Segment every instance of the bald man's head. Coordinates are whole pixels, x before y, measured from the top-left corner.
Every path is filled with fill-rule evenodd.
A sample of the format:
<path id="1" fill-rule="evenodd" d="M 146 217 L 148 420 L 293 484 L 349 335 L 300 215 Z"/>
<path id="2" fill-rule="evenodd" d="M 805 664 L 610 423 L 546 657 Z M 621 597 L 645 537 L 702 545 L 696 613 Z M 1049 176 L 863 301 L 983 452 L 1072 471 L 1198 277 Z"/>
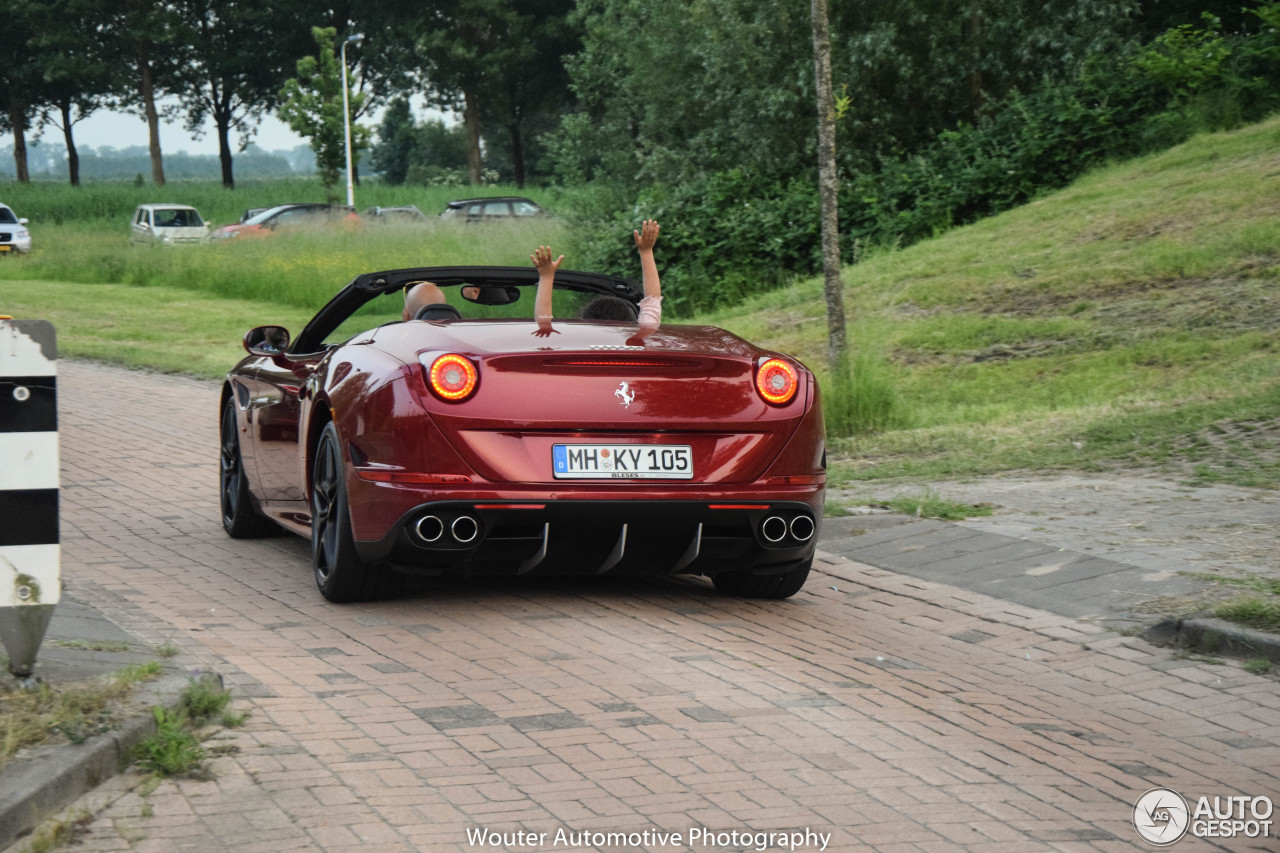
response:
<path id="1" fill-rule="evenodd" d="M 405 306 L 402 318 L 407 321 L 413 319 L 422 308 L 427 305 L 446 303 L 446 299 L 442 290 L 434 283 L 423 281 L 406 288 Z"/>

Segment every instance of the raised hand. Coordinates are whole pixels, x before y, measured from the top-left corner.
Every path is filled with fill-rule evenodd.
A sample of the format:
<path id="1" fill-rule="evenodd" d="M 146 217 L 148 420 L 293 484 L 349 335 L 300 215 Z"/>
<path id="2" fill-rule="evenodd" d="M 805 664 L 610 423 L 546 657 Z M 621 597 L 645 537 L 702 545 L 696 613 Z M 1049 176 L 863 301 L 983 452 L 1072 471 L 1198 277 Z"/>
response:
<path id="1" fill-rule="evenodd" d="M 637 248 L 641 251 L 645 251 L 652 250 L 656 242 L 659 235 L 660 227 L 656 220 L 648 219 L 643 222 L 640 231 L 633 231 L 633 234 Z"/>
<path id="2" fill-rule="evenodd" d="M 549 246 L 540 246 L 530 257 L 535 267 L 541 275 L 549 274 L 554 275 L 560 264 L 564 258 L 563 254 L 554 260 L 552 260 L 551 250 Z"/>

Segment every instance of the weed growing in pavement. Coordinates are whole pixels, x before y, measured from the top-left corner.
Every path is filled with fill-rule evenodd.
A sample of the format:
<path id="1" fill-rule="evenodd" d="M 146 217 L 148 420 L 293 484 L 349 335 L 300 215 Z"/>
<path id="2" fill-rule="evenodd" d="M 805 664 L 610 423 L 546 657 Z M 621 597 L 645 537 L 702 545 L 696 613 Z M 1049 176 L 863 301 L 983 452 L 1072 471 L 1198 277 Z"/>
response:
<path id="1" fill-rule="evenodd" d="M 843 504 L 829 501 L 824 505 L 824 517 L 831 518 L 845 517 L 851 514 Z"/>
<path id="2" fill-rule="evenodd" d="M 141 768 L 161 776 L 191 776 L 201 770 L 207 754 L 189 724 L 189 718 L 181 711 L 168 711 L 161 707 L 154 707 L 153 712 L 156 723 L 156 732 L 135 746 L 135 757 Z"/>
<path id="3" fill-rule="evenodd" d="M 1272 668 L 1271 661 L 1264 657 L 1257 657 L 1248 659 L 1244 662 L 1243 667 L 1246 671 L 1255 674 L 1266 674 L 1270 672 Z"/>
<path id="4" fill-rule="evenodd" d="M 109 730 L 116 724 L 120 705 L 133 691 L 136 686 L 155 677 L 162 669 L 157 662 L 129 666 L 111 676 L 84 682 L 55 686 L 46 683 L 38 685 L 33 689 L 22 689 L 15 686 L 0 689 L 0 766 L 10 760 L 22 749 L 60 738 L 76 743 Z"/>
<path id="5" fill-rule="evenodd" d="M 203 675 L 190 680 L 192 681 L 183 693 L 183 708 L 193 723 L 199 725 L 207 722 L 225 709 L 231 698 L 230 691 L 223 688 L 219 679 L 215 676 Z"/>
<path id="6" fill-rule="evenodd" d="M 1280 633 L 1280 600 L 1251 595 L 1242 597 L 1218 606 L 1214 612 L 1217 617 L 1263 631 Z"/>
<path id="7" fill-rule="evenodd" d="M 155 648 L 155 653 L 162 658 L 171 658 L 176 656 L 180 653 L 180 649 L 171 642 L 167 642 Z"/>
<path id="8" fill-rule="evenodd" d="M 37 830 L 25 849 L 24 853 L 47 853 L 76 843 L 78 837 L 88 832 L 88 828 L 93 816 L 85 809 L 74 809 L 49 821 Z"/>
<path id="9" fill-rule="evenodd" d="M 923 493 L 899 495 L 889 500 L 884 506 L 900 513 L 922 517 L 954 521 L 971 517 L 990 516 L 994 509 L 988 504 L 968 504 L 952 501 L 942 498 L 931 489 L 926 489 Z"/>
<path id="10" fill-rule="evenodd" d="M 156 732 L 135 747 L 135 759 L 142 768 L 159 776 L 198 776 L 203 773 L 205 761 L 209 754 L 202 745 L 196 730 L 217 717 L 224 727 L 237 727 L 243 723 L 246 716 L 226 709 L 231 697 L 230 691 L 223 688 L 219 679 L 210 675 L 200 675 L 192 678 L 184 691 L 178 709 L 170 711 L 158 706 L 152 709 L 156 722 Z"/>
<path id="11" fill-rule="evenodd" d="M 248 715 L 246 713 L 229 710 L 223 710 L 218 722 L 225 728 L 238 728 L 244 725 Z"/>

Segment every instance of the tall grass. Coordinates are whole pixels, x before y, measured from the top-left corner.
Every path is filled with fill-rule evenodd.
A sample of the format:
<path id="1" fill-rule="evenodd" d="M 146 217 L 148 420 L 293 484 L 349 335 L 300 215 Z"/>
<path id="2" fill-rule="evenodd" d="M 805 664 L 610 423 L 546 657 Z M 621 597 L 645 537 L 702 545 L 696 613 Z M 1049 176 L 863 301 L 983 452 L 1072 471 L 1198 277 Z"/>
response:
<path id="1" fill-rule="evenodd" d="M 177 287 L 225 298 L 257 300 L 263 299 L 289 306 L 317 308 L 356 275 L 379 270 L 438 265 L 530 265 L 529 256 L 538 245 L 563 243 L 563 228 L 556 220 L 539 218 L 535 221 L 474 225 L 445 221 L 414 225 L 367 224 L 276 234 L 266 238 L 239 238 L 190 246 L 129 246 L 127 231 L 116 232 L 82 224 L 33 229 L 35 246 L 30 256 L 4 259 L 0 274 L 4 278 Z M 573 268 L 568 258 L 564 268 Z"/>
<path id="2" fill-rule="evenodd" d="M 322 184 L 315 178 L 279 178 L 239 181 L 234 189 L 223 188 L 217 181 L 171 181 L 161 188 L 121 181 L 88 182 L 77 188 L 68 184 L 0 182 L 0 200 L 31 221 L 32 230 L 38 233 L 47 226 L 74 223 L 91 223 L 100 228 L 114 226 L 126 234 L 128 222 L 137 205 L 145 203 L 173 203 L 194 205 L 208 222 L 216 226 L 238 221 L 243 210 L 289 203 L 326 201 Z M 474 196 L 522 195 L 554 210 L 555 195 L 547 190 L 509 186 L 463 187 L 431 186 L 393 186 L 368 181 L 354 190 L 357 211 L 373 206 L 416 206 L 431 218 L 441 212 L 450 200 Z M 345 192 L 339 191 L 339 201 L 345 202 Z"/>

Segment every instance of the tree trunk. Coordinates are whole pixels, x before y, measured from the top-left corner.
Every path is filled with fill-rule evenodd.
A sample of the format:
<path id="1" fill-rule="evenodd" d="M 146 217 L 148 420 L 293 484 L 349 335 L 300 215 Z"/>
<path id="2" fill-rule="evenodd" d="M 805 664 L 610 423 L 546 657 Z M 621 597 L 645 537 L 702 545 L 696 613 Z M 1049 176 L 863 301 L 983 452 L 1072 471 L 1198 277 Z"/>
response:
<path id="1" fill-rule="evenodd" d="M 482 181 L 482 162 L 480 146 L 480 134 L 478 108 L 475 96 L 470 89 L 465 89 L 464 94 L 464 111 L 463 116 L 467 137 L 467 149 L 469 180 L 471 185 L 480 185 Z"/>
<path id="2" fill-rule="evenodd" d="M 25 135 L 25 114 L 26 104 L 17 97 L 12 97 L 9 103 L 8 117 L 12 130 L 14 142 L 14 155 L 16 180 L 20 183 L 30 183 Z"/>
<path id="3" fill-rule="evenodd" d="M 832 89 L 827 0 L 812 0 L 812 16 L 818 120 L 819 185 L 821 204 L 821 224 L 824 289 L 829 331 L 828 359 L 833 375 L 843 371 L 846 345 L 846 323 L 843 299 L 838 224 L 838 182 L 836 166 L 835 124 L 835 107 Z"/>
<path id="4" fill-rule="evenodd" d="M 138 63 L 140 72 L 140 91 L 149 132 L 150 157 L 152 168 L 152 181 L 157 186 L 165 186 L 165 180 L 159 132 L 159 118 L 155 103 L 155 95 L 152 65 L 144 58 L 140 58 Z"/>
<path id="5" fill-rule="evenodd" d="M 525 165 L 520 121 L 514 119 L 508 126 L 512 149 L 514 176 L 517 186 L 522 189 L 525 184 Z"/>
<path id="6" fill-rule="evenodd" d="M 225 188 L 234 189 L 233 164 L 232 154 L 229 142 L 230 122 L 229 118 L 219 114 L 216 121 L 219 147 L 219 156 L 221 167 L 222 184 Z"/>
<path id="7" fill-rule="evenodd" d="M 60 106 L 63 123 L 62 125 L 67 153 L 70 185 L 74 187 L 80 186 L 80 177 L 78 152 L 74 142 L 71 115 L 71 107 L 69 101 L 63 101 Z"/>
<path id="8" fill-rule="evenodd" d="M 982 57 L 982 15 L 979 6 L 975 4 L 970 7 L 967 25 L 967 38 L 972 65 L 969 76 L 969 102 L 971 121 L 976 124 L 980 120 L 985 100 L 981 67 Z"/>

